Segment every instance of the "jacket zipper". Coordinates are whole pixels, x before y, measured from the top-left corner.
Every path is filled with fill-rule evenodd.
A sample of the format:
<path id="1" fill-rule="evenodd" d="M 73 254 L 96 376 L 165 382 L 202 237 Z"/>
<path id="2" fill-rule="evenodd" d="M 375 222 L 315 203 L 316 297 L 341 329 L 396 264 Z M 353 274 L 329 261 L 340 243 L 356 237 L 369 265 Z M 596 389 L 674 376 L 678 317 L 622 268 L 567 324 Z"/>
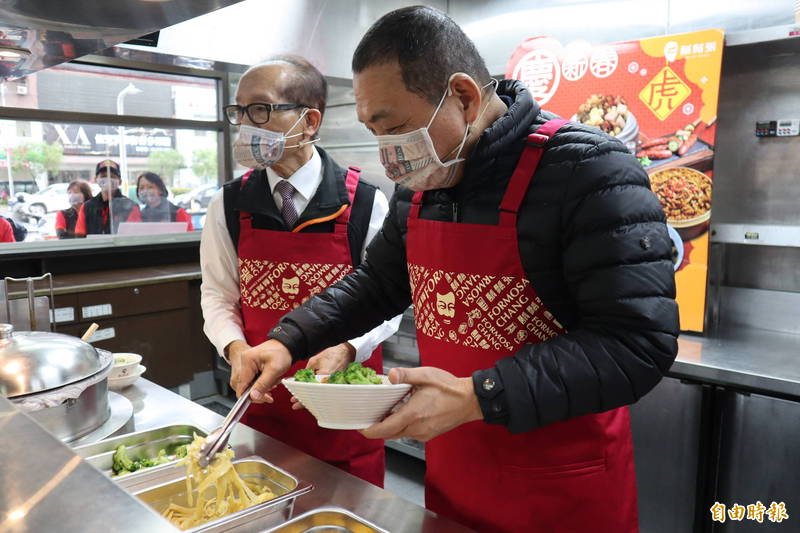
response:
<path id="1" fill-rule="evenodd" d="M 453 218 L 453 222 L 458 222 L 458 206 L 457 202 L 453 202 L 452 206 Z"/>

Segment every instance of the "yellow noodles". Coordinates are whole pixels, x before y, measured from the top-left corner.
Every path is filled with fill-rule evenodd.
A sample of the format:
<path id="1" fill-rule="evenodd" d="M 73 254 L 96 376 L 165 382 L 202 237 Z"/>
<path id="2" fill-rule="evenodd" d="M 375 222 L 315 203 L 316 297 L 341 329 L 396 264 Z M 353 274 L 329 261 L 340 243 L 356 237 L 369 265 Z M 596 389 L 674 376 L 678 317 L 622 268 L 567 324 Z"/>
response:
<path id="1" fill-rule="evenodd" d="M 275 494 L 266 486 L 260 486 L 243 481 L 235 470 L 231 461 L 234 455 L 231 448 L 217 454 L 207 467 L 203 468 L 199 465 L 200 451 L 206 439 L 195 435 L 193 442 L 189 445 L 187 456 L 180 462 L 187 465 L 186 489 L 188 502 L 188 508 L 172 502 L 162 514 L 183 531 L 274 498 Z M 197 501 L 193 500 L 196 489 Z"/>

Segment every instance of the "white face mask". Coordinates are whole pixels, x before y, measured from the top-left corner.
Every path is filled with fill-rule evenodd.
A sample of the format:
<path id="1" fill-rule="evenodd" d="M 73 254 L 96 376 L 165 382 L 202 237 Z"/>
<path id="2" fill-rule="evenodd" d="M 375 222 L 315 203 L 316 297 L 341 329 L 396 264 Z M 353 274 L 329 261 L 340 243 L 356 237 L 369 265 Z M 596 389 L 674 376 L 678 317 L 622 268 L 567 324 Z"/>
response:
<path id="1" fill-rule="evenodd" d="M 69 193 L 68 196 L 68 200 L 71 206 L 76 206 L 81 205 L 84 201 L 84 197 L 82 193 Z"/>
<path id="2" fill-rule="evenodd" d="M 239 134 L 233 146 L 233 158 L 241 165 L 248 168 L 260 169 L 272 166 L 276 162 L 280 160 L 283 155 L 285 148 L 295 148 L 318 141 L 318 139 L 304 141 L 292 146 L 285 146 L 286 139 L 302 136 L 302 132 L 287 136 L 303 118 L 309 109 L 304 109 L 297 121 L 293 124 L 285 134 L 246 125 L 240 125 Z"/>
<path id="3" fill-rule="evenodd" d="M 112 178 L 105 177 L 101 177 L 96 180 L 96 182 L 101 189 L 107 192 L 113 192 L 119 189 L 119 183 L 116 179 Z"/>
<path id="4" fill-rule="evenodd" d="M 154 203 L 162 196 L 159 192 L 152 190 L 144 190 L 139 193 L 139 198 L 143 203 L 148 204 Z"/>
<path id="5" fill-rule="evenodd" d="M 439 158 L 429 132 L 429 128 L 437 115 L 446 97 L 451 94 L 450 83 L 455 75 L 454 73 L 448 81 L 448 86 L 426 127 L 403 134 L 377 136 L 380 159 L 385 169 L 387 177 L 397 183 L 415 191 L 422 191 L 451 187 L 457 164 L 465 160 L 459 157 L 469 134 L 471 123 L 467 124 L 460 144 L 451 152 L 456 152 L 455 158 L 443 163 Z M 493 80 L 489 84 L 482 86 L 482 90 L 497 82 Z M 486 108 L 485 106 L 476 119 L 479 120 Z"/>

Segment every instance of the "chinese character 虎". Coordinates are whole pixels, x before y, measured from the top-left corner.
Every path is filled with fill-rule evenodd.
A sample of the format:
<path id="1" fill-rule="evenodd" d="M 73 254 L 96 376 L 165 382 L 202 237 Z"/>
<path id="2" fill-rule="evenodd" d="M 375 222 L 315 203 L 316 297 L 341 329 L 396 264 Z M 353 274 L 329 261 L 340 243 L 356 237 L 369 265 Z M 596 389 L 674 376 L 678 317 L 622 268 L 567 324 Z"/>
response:
<path id="1" fill-rule="evenodd" d="M 726 505 L 718 502 L 714 502 L 716 503 L 709 509 L 712 515 L 712 520 L 717 522 L 724 523 L 726 518 Z"/>
<path id="2" fill-rule="evenodd" d="M 691 90 L 675 72 L 670 67 L 666 66 L 645 86 L 639 94 L 639 97 L 661 121 L 663 120 L 682 104 L 685 99 L 691 94 Z"/>
<path id="3" fill-rule="evenodd" d="M 691 45 L 681 45 L 680 50 L 680 55 L 682 56 L 686 56 L 691 54 Z"/>
<path id="4" fill-rule="evenodd" d="M 713 42 L 709 42 L 705 43 L 705 52 L 708 53 L 716 51 L 717 43 L 712 41 Z"/>
<path id="5" fill-rule="evenodd" d="M 740 521 L 744 519 L 746 510 L 744 506 L 735 503 L 728 511 L 728 517 L 733 521 Z"/>
<path id="6" fill-rule="evenodd" d="M 775 522 L 780 523 L 781 521 L 789 518 L 784 502 L 779 503 L 779 504 L 773 501 L 767 511 L 768 518 L 771 522 Z"/>
<path id="7" fill-rule="evenodd" d="M 747 520 L 755 520 L 759 522 L 759 523 L 763 523 L 766 507 L 759 501 L 757 501 L 756 504 L 751 504 L 747 506 Z"/>

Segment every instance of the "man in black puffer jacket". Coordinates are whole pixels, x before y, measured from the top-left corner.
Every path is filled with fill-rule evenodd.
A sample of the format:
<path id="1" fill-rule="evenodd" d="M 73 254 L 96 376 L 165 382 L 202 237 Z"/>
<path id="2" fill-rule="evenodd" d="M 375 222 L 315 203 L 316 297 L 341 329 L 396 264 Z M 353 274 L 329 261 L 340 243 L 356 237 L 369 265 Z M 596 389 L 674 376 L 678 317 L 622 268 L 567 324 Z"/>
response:
<path id="1" fill-rule="evenodd" d="M 244 353 L 250 367 L 233 386 L 240 394 L 258 372 L 253 401 L 271 401 L 268 390 L 289 364 L 376 326 L 413 302 L 423 368 L 392 370 L 391 380 L 415 385 L 414 393 L 405 407 L 362 433 L 373 438 L 414 437 L 427 443 L 426 506 L 481 531 L 588 531 L 626 533 L 637 531 L 636 496 L 627 406 L 651 390 L 669 368 L 677 352 L 678 319 L 670 243 L 662 210 L 641 167 L 620 142 L 596 129 L 577 124 L 556 125 L 556 133 L 542 137 L 540 128 L 556 117 L 540 109 L 522 83 L 505 79 L 492 95 L 489 75 L 474 46 L 449 17 L 429 7 L 410 7 L 384 15 L 365 35 L 353 58 L 358 116 L 378 138 L 387 175 L 423 193 L 398 187 L 381 233 L 371 242 L 366 259 L 355 272 L 288 315 L 269 334 L 271 340 Z M 515 197 L 522 202 L 517 210 L 508 199 Z M 436 149 L 426 160 L 425 146 Z M 542 160 L 530 166 L 532 154 Z"/>

